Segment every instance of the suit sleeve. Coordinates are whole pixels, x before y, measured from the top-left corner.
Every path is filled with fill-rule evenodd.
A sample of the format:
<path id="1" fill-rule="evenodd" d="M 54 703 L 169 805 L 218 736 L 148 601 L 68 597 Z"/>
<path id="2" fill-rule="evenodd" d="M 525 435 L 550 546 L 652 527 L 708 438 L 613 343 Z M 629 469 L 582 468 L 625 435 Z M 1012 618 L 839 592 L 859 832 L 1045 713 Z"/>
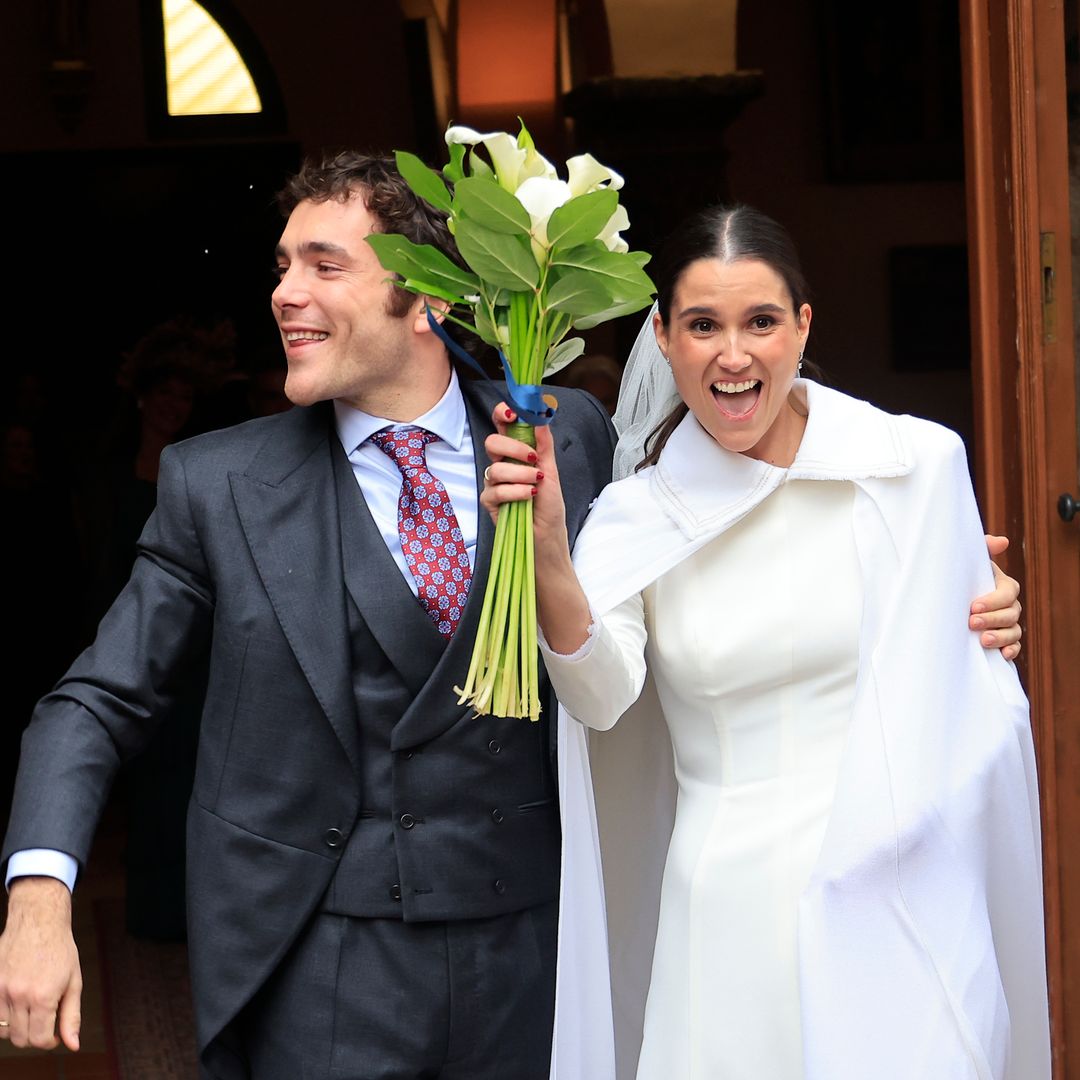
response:
<path id="1" fill-rule="evenodd" d="M 192 512 L 182 452 L 168 447 L 161 458 L 157 506 L 139 540 L 136 560 L 130 579 L 101 622 L 94 643 L 80 655 L 52 692 L 40 701 L 25 734 L 9 830 L 3 847 L 3 860 L 22 848 L 52 848 L 85 863 L 97 820 L 119 765 L 143 748 L 176 699 L 192 663 L 208 649 L 214 604 L 210 575 Z"/>

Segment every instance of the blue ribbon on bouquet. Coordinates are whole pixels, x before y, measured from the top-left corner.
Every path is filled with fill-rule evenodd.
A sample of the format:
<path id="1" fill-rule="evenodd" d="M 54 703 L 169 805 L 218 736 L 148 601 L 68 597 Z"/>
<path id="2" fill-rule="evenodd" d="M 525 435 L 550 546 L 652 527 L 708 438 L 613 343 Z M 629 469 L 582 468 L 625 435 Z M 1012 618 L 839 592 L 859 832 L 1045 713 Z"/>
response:
<path id="1" fill-rule="evenodd" d="M 544 399 L 542 386 L 531 384 L 520 384 L 515 380 L 509 364 L 501 349 L 497 352 L 508 389 L 507 396 L 519 419 L 535 427 L 550 425 L 557 410 Z M 477 361 L 452 339 L 433 313 L 429 304 L 426 311 L 429 326 L 451 353 L 486 380 L 492 381 Z"/>

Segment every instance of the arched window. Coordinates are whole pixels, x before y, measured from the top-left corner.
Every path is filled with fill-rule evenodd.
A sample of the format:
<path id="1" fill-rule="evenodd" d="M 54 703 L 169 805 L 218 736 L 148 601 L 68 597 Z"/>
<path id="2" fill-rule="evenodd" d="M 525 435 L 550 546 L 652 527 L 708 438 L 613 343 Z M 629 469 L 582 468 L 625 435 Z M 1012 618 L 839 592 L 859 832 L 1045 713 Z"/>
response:
<path id="1" fill-rule="evenodd" d="M 227 0 L 142 0 L 147 89 L 147 122 L 151 137 L 203 137 L 284 134 L 284 115 L 280 91 L 259 42 Z"/>
<path id="2" fill-rule="evenodd" d="M 164 34 L 167 110 L 170 116 L 249 114 L 262 112 L 261 100 L 253 79 L 237 48 L 221 27 L 197 0 L 162 0 Z"/>

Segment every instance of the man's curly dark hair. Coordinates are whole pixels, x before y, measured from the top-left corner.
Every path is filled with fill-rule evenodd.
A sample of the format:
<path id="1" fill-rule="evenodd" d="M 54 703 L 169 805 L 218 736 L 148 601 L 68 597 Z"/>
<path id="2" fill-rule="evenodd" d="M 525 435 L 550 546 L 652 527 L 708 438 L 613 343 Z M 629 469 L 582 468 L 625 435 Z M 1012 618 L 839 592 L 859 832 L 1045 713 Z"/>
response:
<path id="1" fill-rule="evenodd" d="M 447 215 L 416 196 L 399 173 L 393 159 L 349 150 L 325 157 L 321 161 L 307 160 L 277 196 L 278 207 L 287 218 L 301 201 L 320 203 L 333 199 L 344 203 L 355 193 L 359 193 L 379 232 L 402 235 L 416 244 L 431 244 L 443 252 L 457 264 L 466 268 L 447 225 Z M 403 289 L 394 289 L 389 302 L 390 314 L 404 318 L 416 297 Z"/>

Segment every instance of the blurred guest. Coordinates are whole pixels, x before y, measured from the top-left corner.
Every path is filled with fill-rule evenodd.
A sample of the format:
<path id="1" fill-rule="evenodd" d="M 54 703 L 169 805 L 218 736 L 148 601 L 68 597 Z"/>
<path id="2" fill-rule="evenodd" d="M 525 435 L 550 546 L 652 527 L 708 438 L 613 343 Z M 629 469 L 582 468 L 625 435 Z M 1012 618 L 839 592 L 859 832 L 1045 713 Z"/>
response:
<path id="1" fill-rule="evenodd" d="M 123 361 L 116 380 L 124 397 L 99 467 L 85 489 L 84 510 L 93 569 L 88 608 L 91 622 L 96 624 L 128 579 L 136 552 L 136 542 L 156 503 L 159 458 L 165 447 L 196 431 L 196 408 L 232 374 L 234 333 L 227 322 L 207 329 L 184 320 L 174 320 L 152 329 Z M 184 877 L 186 808 L 193 778 L 198 726 L 205 686 L 205 673 L 199 664 L 188 674 L 173 724 L 163 724 L 153 744 L 127 769 L 123 781 L 128 808 L 127 885 L 127 926 L 133 935 L 163 940 L 181 940 L 185 933 Z"/>
<path id="2" fill-rule="evenodd" d="M 617 403 L 622 374 L 620 367 L 610 356 L 603 354 L 588 354 L 573 362 L 565 368 L 559 381 L 564 385 L 585 390 L 601 402 L 610 415 L 614 414 Z"/>

